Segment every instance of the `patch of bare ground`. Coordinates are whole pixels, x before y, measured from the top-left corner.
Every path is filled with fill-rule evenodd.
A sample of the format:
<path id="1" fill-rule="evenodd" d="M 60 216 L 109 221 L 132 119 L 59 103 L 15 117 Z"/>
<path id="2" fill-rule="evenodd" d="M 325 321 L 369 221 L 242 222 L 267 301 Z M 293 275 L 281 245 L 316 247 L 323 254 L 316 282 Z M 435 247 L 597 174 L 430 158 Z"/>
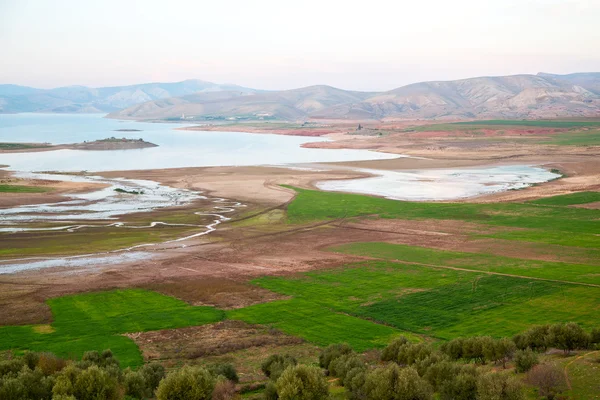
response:
<path id="1" fill-rule="evenodd" d="M 79 194 L 101 189 L 109 185 L 104 184 L 87 182 L 74 182 L 34 179 L 20 178 L 12 177 L 12 172 L 0 170 L 0 184 L 27 186 L 46 189 L 46 192 L 38 193 L 0 193 L 0 208 L 5 208 L 31 204 L 54 203 L 71 200 L 67 195 L 74 194 Z"/>
<path id="2" fill-rule="evenodd" d="M 178 298 L 193 305 L 210 305 L 222 309 L 230 309 L 246 307 L 254 304 L 284 299 L 287 297 L 247 283 L 221 278 L 206 277 L 201 279 L 170 279 L 162 282 L 152 283 L 145 286 L 145 288 Z"/>
<path id="3" fill-rule="evenodd" d="M 260 368 L 261 363 L 271 354 L 289 354 L 304 362 L 314 362 L 320 350 L 315 345 L 304 343 L 302 339 L 284 334 L 278 330 L 259 325 L 252 325 L 239 321 L 223 321 L 218 323 L 203 326 L 157 331 L 128 334 L 139 347 L 145 360 L 159 362 L 169 368 L 185 363 L 192 364 L 231 363 L 235 366 L 242 384 L 267 380 Z"/>
<path id="4" fill-rule="evenodd" d="M 573 207 L 579 208 L 594 209 L 599 209 L 600 211 L 600 202 L 593 202 L 589 203 L 576 205 L 570 206 Z"/>

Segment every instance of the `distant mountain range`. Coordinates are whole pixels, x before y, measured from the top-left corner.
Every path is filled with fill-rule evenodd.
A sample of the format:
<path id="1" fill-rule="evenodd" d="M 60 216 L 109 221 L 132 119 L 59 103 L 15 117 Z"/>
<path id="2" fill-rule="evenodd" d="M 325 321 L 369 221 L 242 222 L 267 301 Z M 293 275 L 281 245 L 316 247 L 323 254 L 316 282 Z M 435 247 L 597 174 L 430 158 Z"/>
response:
<path id="1" fill-rule="evenodd" d="M 263 91 L 232 85 L 223 85 L 193 80 L 176 83 L 160 83 L 96 89 L 77 87 L 41 90 L 11 85 L 0 85 L 0 109 L 4 112 L 35 111 L 64 112 L 111 112 L 108 117 L 126 119 L 149 120 L 274 120 L 297 121 L 310 119 L 349 120 L 486 118 L 509 118 L 600 117 L 600 73 L 580 73 L 565 75 L 540 73 L 536 75 L 519 75 L 499 77 L 482 77 L 459 80 L 416 83 L 385 92 L 362 92 L 348 91 L 323 85 L 283 91 Z"/>
<path id="2" fill-rule="evenodd" d="M 106 113 L 119 110 L 136 104 L 195 93 L 203 93 L 221 91 L 232 91 L 246 94 L 255 93 L 259 91 L 228 84 L 218 84 L 197 80 L 187 80 L 182 82 L 170 83 L 150 83 L 126 86 L 91 88 L 83 86 L 72 86 L 53 89 L 39 89 L 15 85 L 0 85 L 0 113 L 39 112 L 64 113 Z"/>

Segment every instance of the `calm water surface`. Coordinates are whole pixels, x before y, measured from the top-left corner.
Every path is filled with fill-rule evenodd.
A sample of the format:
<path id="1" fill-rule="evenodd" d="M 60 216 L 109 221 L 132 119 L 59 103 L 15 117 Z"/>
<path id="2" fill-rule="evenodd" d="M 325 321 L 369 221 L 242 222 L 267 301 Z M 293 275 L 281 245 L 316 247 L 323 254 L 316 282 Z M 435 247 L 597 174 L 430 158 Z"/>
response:
<path id="1" fill-rule="evenodd" d="M 362 150 L 312 149 L 299 147 L 302 143 L 328 140 L 324 138 L 314 138 L 234 132 L 207 132 L 174 130 L 186 124 L 148 123 L 108 119 L 99 114 L 27 114 L 0 115 L 0 142 L 48 142 L 54 144 L 65 144 L 102 139 L 113 136 L 117 137 L 140 138 L 159 145 L 159 147 L 133 150 L 105 151 L 60 150 L 47 152 L 0 154 L 0 164 L 9 165 L 11 170 L 26 171 L 95 171 L 174 168 L 184 167 L 280 164 L 385 159 L 395 158 L 399 156 Z M 142 132 L 118 132 L 117 129 L 138 129 Z"/>

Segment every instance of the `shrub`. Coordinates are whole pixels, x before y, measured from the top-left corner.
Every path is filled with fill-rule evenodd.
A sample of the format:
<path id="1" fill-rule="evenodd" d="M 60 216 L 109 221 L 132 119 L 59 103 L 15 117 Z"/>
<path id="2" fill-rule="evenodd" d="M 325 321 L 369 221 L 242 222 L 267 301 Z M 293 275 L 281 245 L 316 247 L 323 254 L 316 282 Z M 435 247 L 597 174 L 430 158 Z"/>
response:
<path id="1" fill-rule="evenodd" d="M 180 369 L 169 373 L 160 383 L 156 392 L 156 396 L 158 400 L 207 400 L 211 398 L 215 383 L 214 377 L 204 368 L 185 366 Z"/>
<path id="2" fill-rule="evenodd" d="M 352 348 L 346 344 L 330 344 L 327 348 L 323 350 L 319 356 L 319 363 L 322 368 L 327 369 L 329 368 L 329 364 L 335 359 L 344 355 L 349 354 L 353 352 Z"/>
<path id="3" fill-rule="evenodd" d="M 504 373 L 488 373 L 480 376 L 477 380 L 477 400 L 520 400 L 524 399 L 523 384 L 515 378 Z"/>
<path id="4" fill-rule="evenodd" d="M 356 368 L 361 369 L 366 369 L 365 363 L 361 360 L 359 356 L 354 353 L 351 353 L 337 358 L 332 361 L 329 366 L 329 374 L 333 376 L 338 377 L 343 382 L 346 376 L 349 371 Z"/>
<path id="5" fill-rule="evenodd" d="M 221 376 L 217 379 L 212 395 L 211 400 L 229 400 L 235 398 L 236 392 L 235 385 L 232 380 L 226 379 Z"/>
<path id="6" fill-rule="evenodd" d="M 139 371 L 133 371 L 129 369 L 124 372 L 124 378 L 125 394 L 131 397 L 138 399 L 143 399 L 152 395 L 153 391 L 148 388 L 146 380 L 143 374 Z"/>
<path id="7" fill-rule="evenodd" d="M 277 400 L 278 398 L 277 389 L 274 382 L 270 380 L 267 384 L 263 393 L 263 396 L 265 400 Z"/>
<path id="8" fill-rule="evenodd" d="M 393 361 L 398 358 L 398 354 L 399 348 L 410 342 L 404 336 L 400 336 L 394 340 L 387 346 L 383 349 L 381 357 L 381 361 Z"/>
<path id="9" fill-rule="evenodd" d="M 600 346 L 600 328 L 593 328 L 590 334 L 590 344 L 598 346 L 599 344 Z"/>
<path id="10" fill-rule="evenodd" d="M 22 369 L 25 364 L 24 360 L 20 359 L 16 359 L 0 361 L 0 377 L 11 374 L 11 375 L 15 375 Z"/>
<path id="11" fill-rule="evenodd" d="M 287 367 L 297 365 L 297 361 L 294 357 L 287 355 L 282 356 L 278 354 L 275 354 L 268 357 L 261 365 L 261 369 L 265 375 L 273 380 L 277 380 L 279 377 Z"/>
<path id="12" fill-rule="evenodd" d="M 26 351 L 22 358 L 24 362 L 28 367 L 29 369 L 34 370 L 38 364 L 39 358 L 39 354 L 32 352 Z"/>
<path id="13" fill-rule="evenodd" d="M 320 368 L 302 365 L 288 367 L 281 375 L 275 385 L 279 400 L 315 400 L 326 399 L 329 395 L 327 382 Z"/>
<path id="14" fill-rule="evenodd" d="M 525 350 L 518 350 L 515 354 L 514 360 L 515 360 L 516 371 L 520 373 L 527 372 L 532 368 L 539 363 L 539 359 L 536 353 L 534 353 L 529 347 Z"/>
<path id="15" fill-rule="evenodd" d="M 549 344 L 555 347 L 563 350 L 566 355 L 571 351 L 577 349 L 587 348 L 590 341 L 590 337 L 577 323 L 568 323 L 566 324 L 556 324 L 551 326 L 549 330 Z"/>
<path id="16" fill-rule="evenodd" d="M 368 400 L 428 400 L 432 398 L 432 390 L 430 385 L 424 379 L 420 378 L 416 371 L 413 367 L 401 368 L 395 364 L 391 364 L 383 368 L 378 368 L 369 372 L 366 377 L 364 385 L 364 391 Z"/>
<path id="17" fill-rule="evenodd" d="M 99 399 L 114 400 L 122 398 L 117 379 L 111 376 L 104 370 L 95 365 L 94 365 L 80 372 L 73 385 L 73 395 L 79 400 L 95 400 Z"/>
<path id="18" fill-rule="evenodd" d="M 222 376 L 231 381 L 235 383 L 239 383 L 239 378 L 235 368 L 232 364 L 228 363 L 219 363 L 215 364 L 212 364 L 206 367 L 215 377 Z"/>
<path id="19" fill-rule="evenodd" d="M 527 382 L 538 387 L 539 395 L 549 400 L 555 399 L 561 393 L 567 389 L 566 379 L 562 371 L 552 365 L 544 364 L 539 364 L 530 370 L 527 375 Z"/>
<path id="20" fill-rule="evenodd" d="M 477 376 L 475 368 L 471 369 L 463 368 L 460 373 L 454 376 L 449 380 L 442 384 L 440 388 L 440 398 L 443 400 L 470 400 L 476 398 L 477 388 Z"/>
<path id="21" fill-rule="evenodd" d="M 159 364 L 154 363 L 152 364 L 146 364 L 140 368 L 139 372 L 143 375 L 147 386 L 151 393 L 154 393 L 160 382 L 166 375 L 165 370 L 163 366 Z"/>
<path id="22" fill-rule="evenodd" d="M 524 349 L 528 347 L 535 351 L 544 351 L 548 348 L 549 330 L 549 325 L 542 325 L 538 326 L 535 326 L 531 328 L 523 333 L 523 337 L 519 344 L 519 349 Z"/>
<path id="23" fill-rule="evenodd" d="M 67 362 L 51 353 L 41 353 L 38 357 L 37 367 L 46 375 L 52 375 L 62 370 L 67 364 Z"/>
<path id="24" fill-rule="evenodd" d="M 455 376 L 460 372 L 461 368 L 459 364 L 445 360 L 439 362 L 431 364 L 424 373 L 423 376 L 433 387 L 437 392 L 447 382 L 448 382 Z"/>

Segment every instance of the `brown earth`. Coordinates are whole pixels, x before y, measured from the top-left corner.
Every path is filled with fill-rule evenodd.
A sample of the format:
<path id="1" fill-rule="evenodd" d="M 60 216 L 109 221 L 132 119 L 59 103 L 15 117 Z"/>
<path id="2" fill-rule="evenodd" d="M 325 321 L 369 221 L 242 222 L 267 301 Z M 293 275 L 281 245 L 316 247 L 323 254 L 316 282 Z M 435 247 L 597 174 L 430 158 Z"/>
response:
<path id="1" fill-rule="evenodd" d="M 391 169 L 410 169 L 464 167 L 504 163 L 523 163 L 560 169 L 567 177 L 552 182 L 522 190 L 490 195 L 464 201 L 520 201 L 583 190 L 600 190 L 600 165 L 597 148 L 525 146 L 518 143 L 509 145 L 466 139 L 462 141 L 452 138 L 454 144 L 451 150 L 428 149 L 430 137 L 423 141 L 390 135 L 379 137 L 353 137 L 344 146 L 351 142 L 359 148 L 378 148 L 400 153 L 428 154 L 429 158 L 412 158 L 313 165 L 314 171 L 271 167 L 227 167 L 105 172 L 102 176 L 148 179 L 175 187 L 202 190 L 211 196 L 222 197 L 243 202 L 248 206 L 233 214 L 234 220 L 224 224 L 209 236 L 187 242 L 183 249 L 180 245 L 160 246 L 152 250 L 156 256 L 150 260 L 98 267 L 93 269 L 51 269 L 3 276 L 0 280 L 0 319 L 4 324 L 47 323 L 52 319 L 44 299 L 66 294 L 114 288 L 145 287 L 178 297 L 193 304 L 211 304 L 226 308 L 233 308 L 278 298 L 275 294 L 249 286 L 247 281 L 256 276 L 289 274 L 316 269 L 337 267 L 363 258 L 323 251 L 327 247 L 351 242 L 384 241 L 453 250 L 480 252 L 524 258 L 578 262 L 594 262 L 585 251 L 577 251 L 559 246 L 533 244 L 472 236 L 488 232 L 491 228 L 454 221 L 407 221 L 339 220 L 300 225 L 287 225 L 283 219 L 283 212 L 295 193 L 278 185 L 285 184 L 310 188 L 318 180 L 355 178 L 365 175 L 352 170 L 356 168 Z"/>

